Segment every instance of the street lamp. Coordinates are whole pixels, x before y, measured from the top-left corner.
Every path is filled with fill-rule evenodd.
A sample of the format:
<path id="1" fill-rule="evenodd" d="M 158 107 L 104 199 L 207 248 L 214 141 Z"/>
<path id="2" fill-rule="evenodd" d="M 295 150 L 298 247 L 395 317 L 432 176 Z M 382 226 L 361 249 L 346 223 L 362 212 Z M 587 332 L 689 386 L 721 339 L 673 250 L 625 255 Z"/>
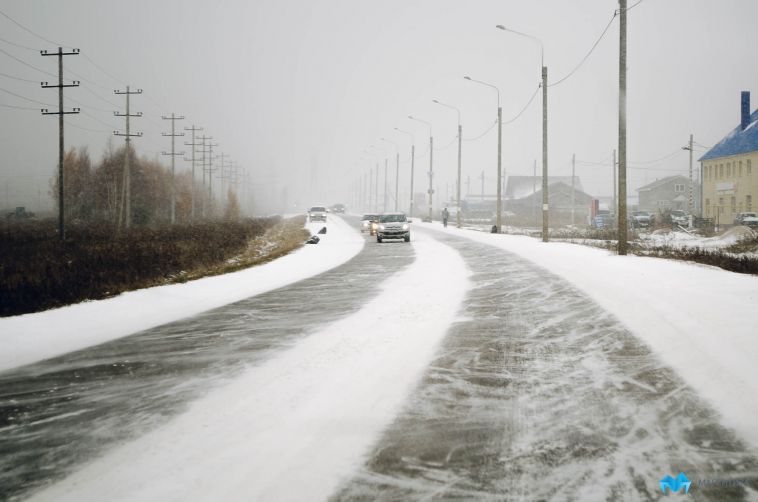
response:
<path id="1" fill-rule="evenodd" d="M 497 95 L 498 141 L 497 175 L 497 190 L 496 213 L 496 227 L 498 232 L 501 232 L 502 214 L 502 181 L 503 177 L 501 160 L 502 156 L 502 108 L 500 102 L 500 92 L 498 87 L 492 84 L 482 81 L 474 79 L 468 76 L 464 76 L 464 79 L 476 83 L 489 87 L 495 90 Z"/>
<path id="2" fill-rule="evenodd" d="M 398 205 L 399 201 L 399 191 L 398 193 L 399 187 L 399 147 L 397 143 L 393 141 L 384 138 L 380 138 L 380 140 L 391 144 L 395 146 L 396 152 L 396 175 L 395 200 L 395 212 L 399 211 Z"/>
<path id="3" fill-rule="evenodd" d="M 370 183 L 373 183 L 374 201 L 374 207 L 373 212 L 378 213 L 379 212 L 378 207 L 378 195 L 379 163 L 379 158 L 376 153 L 368 150 L 368 148 L 377 148 L 371 145 L 365 150 L 365 153 L 373 157 L 376 164 L 375 175 L 370 174 Z M 369 201 L 369 210 L 371 210 L 370 199 Z M 371 199 L 370 193 L 368 198 Z"/>
<path id="4" fill-rule="evenodd" d="M 412 133 L 395 127 L 394 129 L 399 132 L 410 136 L 412 141 L 411 154 L 411 165 L 410 188 L 410 196 L 409 215 L 412 219 L 413 215 L 414 203 L 413 197 L 414 183 L 415 145 L 415 135 Z"/>
<path id="5" fill-rule="evenodd" d="M 548 148 L 547 125 L 548 118 L 547 113 L 547 108 L 548 104 L 547 99 L 547 80 L 548 70 L 544 63 L 544 45 L 541 39 L 515 30 L 510 29 L 502 25 L 497 25 L 496 28 L 528 38 L 538 42 L 540 44 L 541 56 L 542 83 L 543 97 L 543 117 L 542 132 L 543 162 L 542 183 L 543 221 L 542 238 L 543 242 L 548 242 Z"/>
<path id="6" fill-rule="evenodd" d="M 381 154 L 383 154 L 385 162 L 384 163 L 384 180 L 383 203 L 382 212 L 387 212 L 387 168 L 388 160 L 387 155 L 387 151 L 374 145 L 370 145 L 369 147 L 374 149 Z M 376 185 L 377 205 L 377 213 L 378 211 L 378 191 L 379 169 L 379 165 L 377 161 Z"/>
<path id="7" fill-rule="evenodd" d="M 461 157 L 462 135 L 461 113 L 459 108 L 453 106 L 434 99 L 433 102 L 444 107 L 451 109 L 457 112 L 458 120 L 458 153 L 457 176 L 457 210 L 456 212 L 457 228 L 461 228 L 461 202 L 460 198 L 461 192 Z"/>
<path id="8" fill-rule="evenodd" d="M 430 146 L 429 159 L 430 157 L 430 166 L 428 175 L 429 177 L 429 187 L 428 191 L 429 203 L 428 217 L 430 222 L 432 221 L 432 216 L 433 194 L 434 193 L 433 186 L 433 144 L 432 125 L 428 122 L 414 117 L 409 115 L 408 118 L 415 121 L 420 122 L 428 126 L 429 130 Z"/>

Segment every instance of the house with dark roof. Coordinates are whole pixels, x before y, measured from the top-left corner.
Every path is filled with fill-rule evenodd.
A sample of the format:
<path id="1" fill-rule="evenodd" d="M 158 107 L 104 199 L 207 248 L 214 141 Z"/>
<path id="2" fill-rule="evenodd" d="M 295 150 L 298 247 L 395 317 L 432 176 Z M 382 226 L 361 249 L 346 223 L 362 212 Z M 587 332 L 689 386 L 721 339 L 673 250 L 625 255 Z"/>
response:
<path id="1" fill-rule="evenodd" d="M 549 182 L 548 193 L 549 217 L 551 222 L 559 225 L 572 224 L 588 224 L 590 215 L 590 203 L 594 198 L 581 190 L 577 178 L 572 195 L 571 176 L 568 176 L 568 183 L 564 181 L 553 181 L 553 177 L 548 177 Z M 537 184 L 537 191 L 519 199 L 507 199 L 504 207 L 519 217 L 541 217 L 542 193 L 541 184 Z"/>
<path id="2" fill-rule="evenodd" d="M 675 175 L 659 179 L 637 189 L 639 199 L 638 206 L 639 210 L 647 211 L 657 214 L 672 210 L 688 210 L 689 206 L 689 188 L 690 182 L 689 178 L 681 175 Z M 692 192 L 698 197 L 699 186 L 693 182 Z"/>
<path id="3" fill-rule="evenodd" d="M 541 190 L 542 186 L 542 176 L 508 176 L 504 197 L 506 199 L 521 199 Z M 558 182 L 571 186 L 572 180 L 572 176 L 548 176 L 548 186 Z M 574 186 L 577 191 L 584 191 L 579 177 L 574 176 Z"/>
<path id="4" fill-rule="evenodd" d="M 699 159 L 701 166 L 703 215 L 707 217 L 714 218 L 722 223 L 731 223 L 737 213 L 756 210 L 755 198 L 758 194 L 758 172 L 753 171 L 753 166 L 758 166 L 758 109 L 750 114 L 750 93 L 744 90 L 741 95 L 741 104 L 740 123 L 719 142 Z"/>

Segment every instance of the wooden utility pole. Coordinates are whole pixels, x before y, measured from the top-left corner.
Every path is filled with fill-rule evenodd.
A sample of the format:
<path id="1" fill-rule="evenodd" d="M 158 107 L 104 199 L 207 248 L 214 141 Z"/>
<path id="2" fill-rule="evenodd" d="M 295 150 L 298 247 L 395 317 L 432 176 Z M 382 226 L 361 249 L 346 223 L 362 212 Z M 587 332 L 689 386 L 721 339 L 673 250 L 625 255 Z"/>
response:
<path id="1" fill-rule="evenodd" d="M 79 81 L 74 81 L 70 84 L 63 84 L 63 56 L 70 55 L 79 55 L 79 49 L 73 49 L 72 52 L 63 52 L 62 48 L 58 46 L 58 52 L 52 53 L 45 50 L 41 51 L 42 56 L 58 56 L 58 85 L 49 85 L 47 81 L 41 83 L 42 88 L 58 88 L 58 94 L 59 108 L 57 112 L 51 112 L 46 109 L 41 110 L 43 115 L 58 115 L 59 119 L 59 162 L 58 177 L 59 219 L 59 238 L 62 242 L 65 238 L 65 217 L 64 213 L 65 209 L 64 198 L 64 159 L 65 155 L 64 138 L 64 115 L 69 114 L 79 114 L 80 108 L 75 108 L 71 111 L 65 112 L 63 106 L 63 89 L 66 87 L 75 87 L 79 86 Z"/>
<path id="2" fill-rule="evenodd" d="M 192 171 L 191 202 L 191 220 L 194 221 L 196 214 L 196 204 L 195 173 L 196 158 L 195 155 L 195 147 L 201 145 L 195 142 L 195 133 L 204 129 L 202 128 L 196 128 L 194 124 L 189 128 L 183 128 L 187 131 L 191 131 L 191 136 L 192 140 L 191 143 L 184 142 L 185 146 L 191 146 L 191 159 L 185 159 L 191 161 Z"/>
<path id="3" fill-rule="evenodd" d="M 173 112 L 170 117 L 162 116 L 162 120 L 171 120 L 171 133 L 162 133 L 162 136 L 171 137 L 171 152 L 162 152 L 162 155 L 171 155 L 171 207 L 170 220 L 171 224 L 174 224 L 176 219 L 175 210 L 176 203 L 175 170 L 175 156 L 180 155 L 184 156 L 184 151 L 176 153 L 175 150 L 175 138 L 177 137 L 184 136 L 184 133 L 175 134 L 175 120 L 184 120 L 184 116 L 177 117 Z"/>
<path id="4" fill-rule="evenodd" d="M 120 227 L 122 220 L 122 213 L 125 228 L 129 228 L 131 223 L 131 208 L 130 201 L 131 197 L 130 180 L 130 143 L 131 137 L 141 137 L 143 133 L 130 133 L 130 117 L 141 117 L 143 112 L 138 112 L 134 114 L 130 114 L 130 95 L 143 93 L 141 88 L 135 91 L 130 91 L 130 87 L 126 85 L 126 91 L 113 91 L 117 95 L 126 95 L 126 113 L 113 112 L 116 117 L 125 117 L 126 121 L 126 133 L 120 133 L 116 130 L 113 135 L 125 137 L 125 147 L 124 166 L 122 190 L 122 197 L 119 214 L 119 220 L 117 226 L 117 232 Z"/>
<path id="5" fill-rule="evenodd" d="M 627 155 L 626 144 L 627 140 L 626 107 L 626 93 L 627 71 L 626 65 L 627 49 L 627 0 L 619 0 L 620 14 L 619 73 L 619 136 L 618 155 L 619 168 L 618 206 L 619 210 L 618 219 L 618 255 L 627 255 L 628 224 L 627 219 L 627 182 L 626 171 Z"/>

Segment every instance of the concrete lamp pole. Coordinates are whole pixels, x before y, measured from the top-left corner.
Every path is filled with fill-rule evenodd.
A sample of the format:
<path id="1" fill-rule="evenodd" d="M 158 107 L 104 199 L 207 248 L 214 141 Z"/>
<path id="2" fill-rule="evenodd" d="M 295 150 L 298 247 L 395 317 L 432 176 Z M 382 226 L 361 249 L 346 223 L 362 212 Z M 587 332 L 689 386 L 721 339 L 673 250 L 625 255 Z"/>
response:
<path id="1" fill-rule="evenodd" d="M 414 212 L 414 202 L 413 198 L 414 184 L 415 144 L 415 135 L 412 133 L 395 127 L 394 129 L 399 132 L 405 134 L 409 135 L 411 138 L 411 163 L 410 186 L 410 196 L 409 215 L 412 219 Z"/>
<path id="2" fill-rule="evenodd" d="M 457 196 L 456 205 L 457 205 L 456 216 L 456 220 L 457 228 L 461 228 L 461 157 L 462 135 L 461 113 L 459 108 L 453 106 L 434 99 L 433 102 L 442 106 L 456 111 L 458 118 L 458 148 L 457 171 L 457 188 L 456 192 Z"/>
<path id="3" fill-rule="evenodd" d="M 497 109 L 498 131 L 497 164 L 497 192 L 496 223 L 497 233 L 501 232 L 502 216 L 502 179 L 504 175 L 502 171 L 502 108 L 500 102 L 500 93 L 499 88 L 494 85 L 479 80 L 473 79 L 468 76 L 464 76 L 464 79 L 476 83 L 489 87 L 495 90 L 497 94 Z"/>
<path id="4" fill-rule="evenodd" d="M 408 118 L 415 121 L 420 122 L 424 124 L 429 128 L 430 148 L 429 156 L 430 160 L 428 178 L 429 176 L 428 203 L 429 206 L 428 211 L 428 217 L 430 222 L 432 221 L 432 217 L 433 211 L 432 207 L 433 205 L 433 196 L 434 192 L 433 187 L 433 144 L 432 125 L 428 122 L 414 117 L 409 115 Z"/>
<path id="5" fill-rule="evenodd" d="M 393 141 L 389 140 L 385 138 L 380 138 L 380 140 L 391 144 L 395 146 L 396 152 L 396 160 L 395 193 L 395 200 L 394 211 L 397 212 L 399 211 L 399 176 L 399 147 L 397 143 Z"/>
<path id="6" fill-rule="evenodd" d="M 543 218 L 542 238 L 543 242 L 548 242 L 548 166 L 548 138 L 547 134 L 548 118 L 547 84 L 548 70 L 544 62 L 544 44 L 542 40 L 531 35 L 513 30 L 508 28 L 503 25 L 496 25 L 498 29 L 531 39 L 539 43 L 541 52 L 541 70 L 543 98 L 542 142 L 543 156 L 542 185 Z"/>
<path id="7" fill-rule="evenodd" d="M 386 212 L 387 208 L 387 166 L 388 160 L 387 155 L 387 151 L 374 145 L 369 145 L 369 148 L 373 148 L 380 156 L 377 157 L 376 185 L 376 203 L 377 207 L 376 211 L 379 212 L 378 205 L 378 194 L 379 172 L 379 159 L 382 155 L 385 161 L 384 168 L 384 182 L 383 203 L 382 212 Z"/>

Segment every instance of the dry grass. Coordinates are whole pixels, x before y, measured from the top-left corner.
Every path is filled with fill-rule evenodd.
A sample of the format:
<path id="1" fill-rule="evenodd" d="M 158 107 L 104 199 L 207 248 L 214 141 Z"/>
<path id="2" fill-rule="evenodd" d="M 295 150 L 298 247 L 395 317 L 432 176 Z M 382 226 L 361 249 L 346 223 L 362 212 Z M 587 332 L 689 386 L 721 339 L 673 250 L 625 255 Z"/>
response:
<path id="1" fill-rule="evenodd" d="M 225 274 L 265 263 L 285 255 L 304 245 L 304 241 L 311 235 L 304 227 L 305 216 L 297 216 L 279 222 L 269 229 L 265 233 L 250 240 L 244 252 L 226 260 L 222 263 L 211 266 L 200 267 L 191 271 L 181 273 L 168 282 L 183 282 L 207 276 Z"/>

